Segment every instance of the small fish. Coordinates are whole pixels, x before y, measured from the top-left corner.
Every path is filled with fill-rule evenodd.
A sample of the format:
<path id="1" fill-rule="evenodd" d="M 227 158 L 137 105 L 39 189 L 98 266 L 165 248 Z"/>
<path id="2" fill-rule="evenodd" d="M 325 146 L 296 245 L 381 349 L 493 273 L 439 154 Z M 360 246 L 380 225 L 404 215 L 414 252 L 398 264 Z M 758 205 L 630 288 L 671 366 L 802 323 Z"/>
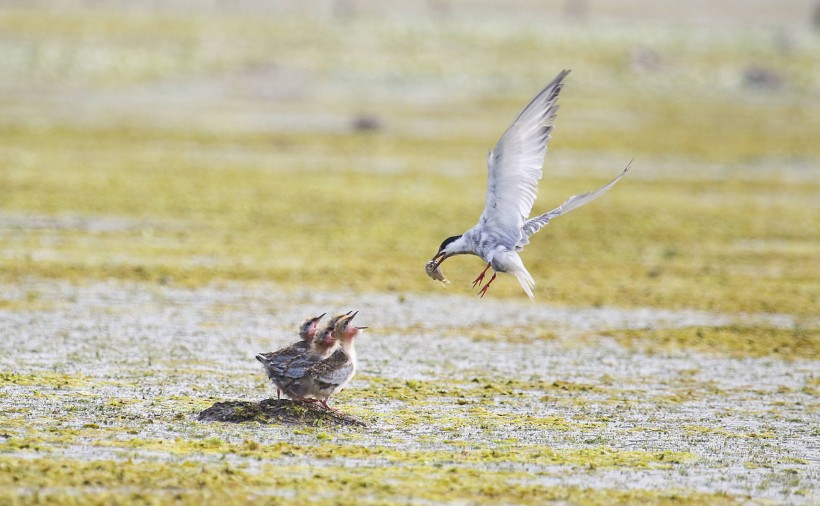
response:
<path id="1" fill-rule="evenodd" d="M 425 266 L 425 270 L 427 275 L 431 278 L 435 280 L 440 282 L 442 286 L 446 286 L 447 283 L 450 283 L 443 274 L 440 268 L 440 265 L 436 265 L 436 261 L 430 260 Z"/>

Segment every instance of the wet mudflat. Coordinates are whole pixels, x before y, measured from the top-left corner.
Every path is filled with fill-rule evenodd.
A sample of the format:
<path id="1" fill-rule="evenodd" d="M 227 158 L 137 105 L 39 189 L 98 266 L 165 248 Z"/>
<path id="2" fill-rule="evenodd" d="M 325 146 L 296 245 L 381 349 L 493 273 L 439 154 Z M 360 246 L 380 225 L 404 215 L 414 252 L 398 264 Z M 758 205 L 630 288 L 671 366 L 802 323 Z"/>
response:
<path id="1" fill-rule="evenodd" d="M 818 212 L 820 203 L 820 40 L 806 0 L 698 2 L 607 1 L 301 2 L 175 0 L 168 2 L 54 0 L 50 2 L 4 2 L 0 11 L 0 503 L 93 504 L 604 504 L 819 503 L 820 281 Z M 571 196 L 606 183 L 633 157 L 631 173 L 603 198 L 548 225 L 522 255 L 537 284 L 531 305 L 513 280 L 501 278 L 482 301 L 468 287 L 483 266 L 475 257 L 450 259 L 442 268 L 452 284 L 443 290 L 422 269 L 443 239 L 474 225 L 485 196 L 485 155 L 527 100 L 563 68 L 571 68 L 533 212 L 547 212 Z M 370 329 L 359 341 L 360 373 L 330 404 L 365 425 L 340 425 L 312 410 L 285 411 L 253 355 L 295 341 L 296 327 L 306 316 L 353 309 Z M 227 423 L 197 419 L 214 405 Z"/>
<path id="2" fill-rule="evenodd" d="M 240 401 L 217 402 L 212 406 L 205 409 L 197 415 L 197 421 L 234 423 L 251 422 L 299 426 L 306 425 L 313 426 L 322 425 L 367 426 L 364 422 L 336 410 L 327 408 L 314 404 L 278 398 L 270 398 L 258 402 Z"/>
<path id="3" fill-rule="evenodd" d="M 0 432 L 0 489 L 6 497 L 104 500 L 243 497 L 308 498 L 318 503 L 422 501 L 534 503 L 550 499 L 604 504 L 636 501 L 714 503 L 752 500 L 811 504 L 817 500 L 818 466 L 818 388 L 817 342 L 787 356 L 718 353 L 619 337 L 619 333 L 720 329 L 753 322 L 772 331 L 791 332 L 796 322 L 787 315 L 737 315 L 645 309 L 575 308 L 444 295 L 320 293 L 282 290 L 272 285 L 229 283 L 197 289 L 117 282 L 77 285 L 53 281 L 30 281 L 22 285 L 3 285 Z M 359 340 L 360 372 L 348 389 L 332 399 L 330 404 L 368 425 L 347 427 L 317 419 L 298 424 L 200 422 L 197 414 L 218 402 L 258 402 L 276 395 L 253 355 L 295 341 L 296 327 L 305 315 L 358 308 L 362 323 L 372 327 Z M 98 479 L 104 490 L 87 485 Z"/>

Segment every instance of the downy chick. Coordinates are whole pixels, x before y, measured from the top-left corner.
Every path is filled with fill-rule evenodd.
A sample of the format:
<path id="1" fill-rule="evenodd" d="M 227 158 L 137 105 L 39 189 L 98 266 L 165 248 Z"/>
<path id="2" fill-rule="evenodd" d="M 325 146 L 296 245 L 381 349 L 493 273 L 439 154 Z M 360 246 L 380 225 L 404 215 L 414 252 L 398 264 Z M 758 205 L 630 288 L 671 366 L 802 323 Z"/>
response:
<path id="1" fill-rule="evenodd" d="M 327 403 L 329 397 L 345 388 L 355 374 L 357 367 L 357 356 L 353 340 L 367 327 L 355 327 L 351 322 L 358 312 L 347 315 L 336 322 L 333 333 L 340 342 L 340 346 L 330 357 L 315 363 L 306 369 L 303 376 L 290 383 L 287 393 L 293 398 L 310 402 L 317 401 L 327 409 L 331 409 Z"/>
<path id="2" fill-rule="evenodd" d="M 273 352 L 265 353 L 256 355 L 256 359 L 263 364 L 270 379 L 276 384 L 273 373 L 280 368 L 295 358 L 309 351 L 315 338 L 319 322 L 324 317 L 326 313 L 316 317 L 305 320 L 299 328 L 300 341 Z M 277 398 L 281 397 L 281 389 L 277 383 Z"/>

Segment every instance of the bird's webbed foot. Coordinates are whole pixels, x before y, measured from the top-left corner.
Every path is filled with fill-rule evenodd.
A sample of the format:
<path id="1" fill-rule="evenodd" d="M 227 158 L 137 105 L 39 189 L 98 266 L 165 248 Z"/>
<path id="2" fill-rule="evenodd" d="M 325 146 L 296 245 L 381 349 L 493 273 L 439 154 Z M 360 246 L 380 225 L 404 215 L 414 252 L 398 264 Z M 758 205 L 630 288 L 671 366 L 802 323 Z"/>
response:
<path id="1" fill-rule="evenodd" d="M 496 273 L 493 274 L 493 275 L 487 283 L 487 284 L 483 286 L 479 292 L 479 298 L 483 298 L 491 284 L 496 278 Z"/>
<path id="2" fill-rule="evenodd" d="M 486 271 L 491 267 L 491 263 L 488 263 L 484 270 L 483 270 L 477 278 L 473 281 L 472 286 L 474 288 L 482 282 L 485 276 Z"/>
<path id="3" fill-rule="evenodd" d="M 345 414 L 341 411 L 337 409 L 331 407 L 327 404 L 327 400 L 318 400 L 319 404 L 323 406 L 324 408 L 332 413 L 339 415 L 343 415 Z"/>

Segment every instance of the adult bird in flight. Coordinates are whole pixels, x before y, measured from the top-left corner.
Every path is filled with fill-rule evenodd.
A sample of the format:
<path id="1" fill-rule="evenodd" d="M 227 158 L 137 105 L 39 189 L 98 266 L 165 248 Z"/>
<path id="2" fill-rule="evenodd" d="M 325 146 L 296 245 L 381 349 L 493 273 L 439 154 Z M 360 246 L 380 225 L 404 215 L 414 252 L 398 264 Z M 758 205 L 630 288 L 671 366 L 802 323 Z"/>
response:
<path id="1" fill-rule="evenodd" d="M 440 270 L 441 263 L 452 255 L 471 254 L 481 257 L 488 265 L 473 282 L 473 287 L 481 284 L 488 269 L 493 268 L 493 275 L 478 293 L 483 298 L 498 272 L 514 274 L 526 294 L 533 300 L 532 289 L 535 283 L 518 254 L 528 243 L 531 236 L 555 218 L 594 200 L 615 185 L 629 169 L 629 165 L 612 181 L 597 190 L 573 196 L 554 210 L 528 219 L 536 196 L 538 182 L 542 176 L 542 167 L 558 106 L 557 99 L 569 70 L 564 70 L 530 102 L 508 128 L 488 156 L 488 174 L 485 206 L 477 224 L 463 234 L 450 237 L 442 242 L 435 256 L 427 263 L 426 270 L 429 276 L 444 283 L 445 279 Z"/>

